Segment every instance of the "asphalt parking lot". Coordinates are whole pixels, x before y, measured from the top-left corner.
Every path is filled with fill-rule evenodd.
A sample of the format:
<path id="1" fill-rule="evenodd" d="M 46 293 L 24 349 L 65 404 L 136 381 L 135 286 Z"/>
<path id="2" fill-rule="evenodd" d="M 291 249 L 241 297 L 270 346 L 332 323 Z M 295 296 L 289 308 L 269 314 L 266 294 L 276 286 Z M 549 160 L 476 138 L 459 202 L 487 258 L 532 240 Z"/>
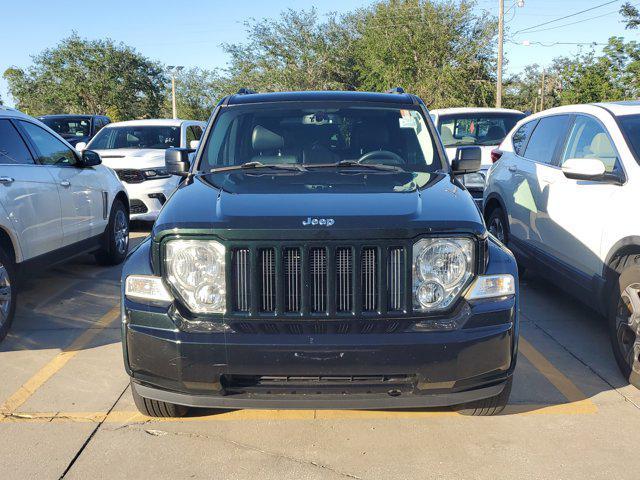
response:
<path id="1" fill-rule="evenodd" d="M 450 410 L 388 411 L 194 411 L 187 419 L 149 419 L 136 412 L 122 364 L 119 336 L 119 268 L 100 269 L 89 255 L 31 277 L 26 281 L 12 331 L 0 347 L 0 470 L 2 479 L 45 478 L 220 478 L 305 479 L 457 478 L 581 479 L 596 478 L 639 479 L 640 457 L 637 453 L 640 424 L 640 392 L 624 382 L 613 360 L 603 319 L 539 279 L 525 279 L 522 284 L 520 355 L 510 405 L 500 417 L 468 418 Z M 146 233 L 136 232 L 134 241 L 139 241 Z"/>

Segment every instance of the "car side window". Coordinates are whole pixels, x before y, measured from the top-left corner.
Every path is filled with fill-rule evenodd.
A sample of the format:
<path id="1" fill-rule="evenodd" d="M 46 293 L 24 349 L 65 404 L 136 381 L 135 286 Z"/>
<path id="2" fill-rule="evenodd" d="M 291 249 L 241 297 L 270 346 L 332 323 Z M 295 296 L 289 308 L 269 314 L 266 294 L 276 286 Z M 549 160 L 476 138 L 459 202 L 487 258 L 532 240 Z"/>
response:
<path id="1" fill-rule="evenodd" d="M 540 119 L 531 136 L 523 156 L 538 163 L 549 164 L 553 163 L 555 153 L 560 143 L 565 137 L 570 118 L 570 115 L 555 115 Z"/>
<path id="2" fill-rule="evenodd" d="M 604 127 L 596 120 L 588 116 L 578 115 L 571 129 L 568 142 L 561 158 L 561 166 L 567 159 L 599 159 L 604 163 L 606 172 L 610 173 L 614 171 L 618 160 L 618 155 Z"/>
<path id="3" fill-rule="evenodd" d="M 512 136 L 512 141 L 515 153 L 520 156 L 523 156 L 524 152 L 524 148 L 527 140 L 537 123 L 537 119 L 526 123 L 519 128 Z"/>
<path id="4" fill-rule="evenodd" d="M 40 164 L 47 165 L 68 166 L 76 164 L 76 157 L 73 151 L 62 142 L 45 130 L 40 127 L 29 122 L 20 121 L 21 125 L 27 133 L 39 153 L 38 160 Z"/>
<path id="5" fill-rule="evenodd" d="M 95 127 L 94 130 L 94 134 L 101 130 L 106 124 L 105 120 L 102 118 L 99 117 L 94 120 Z"/>
<path id="6" fill-rule="evenodd" d="M 34 164 L 34 160 L 25 143 L 16 129 L 9 120 L 0 120 L 0 165 L 23 165 Z"/>
<path id="7" fill-rule="evenodd" d="M 196 140 L 200 140 L 203 132 L 203 130 L 200 126 L 196 125 L 195 125 L 191 127 L 193 130 L 195 137 Z"/>

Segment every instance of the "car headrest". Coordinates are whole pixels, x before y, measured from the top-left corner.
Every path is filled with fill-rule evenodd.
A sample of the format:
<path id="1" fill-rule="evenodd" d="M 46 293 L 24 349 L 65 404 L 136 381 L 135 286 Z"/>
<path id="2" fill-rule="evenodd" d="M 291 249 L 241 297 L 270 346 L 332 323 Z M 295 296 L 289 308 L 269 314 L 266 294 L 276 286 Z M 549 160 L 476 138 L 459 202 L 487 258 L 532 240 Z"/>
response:
<path id="1" fill-rule="evenodd" d="M 497 125 L 492 125 L 488 130 L 486 135 L 485 137 L 485 141 L 490 140 L 501 140 L 506 136 L 505 131 L 501 126 Z"/>
<path id="2" fill-rule="evenodd" d="M 593 155 L 600 158 L 608 158 L 616 156 L 610 140 L 604 132 L 600 132 L 593 137 L 590 147 L 590 150 Z"/>
<path id="3" fill-rule="evenodd" d="M 455 139 L 452 132 L 451 128 L 449 126 L 443 125 L 441 128 L 440 135 L 443 143 L 446 145 L 450 144 L 455 143 Z"/>
<path id="4" fill-rule="evenodd" d="M 274 150 L 282 148 L 284 144 L 284 140 L 283 137 L 268 129 L 259 125 L 254 127 L 252 134 L 252 146 L 253 150 L 257 151 Z"/>

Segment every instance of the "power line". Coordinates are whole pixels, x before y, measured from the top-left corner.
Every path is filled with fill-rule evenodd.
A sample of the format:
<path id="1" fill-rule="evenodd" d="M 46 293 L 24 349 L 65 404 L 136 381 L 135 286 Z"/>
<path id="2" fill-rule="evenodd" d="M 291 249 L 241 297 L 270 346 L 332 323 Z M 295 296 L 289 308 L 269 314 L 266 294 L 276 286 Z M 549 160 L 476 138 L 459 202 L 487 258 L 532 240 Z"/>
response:
<path id="1" fill-rule="evenodd" d="M 608 5 L 622 1 L 623 0 L 611 0 L 603 3 L 575 13 L 567 15 L 545 22 L 529 27 L 520 30 L 514 33 L 515 34 L 526 31 L 530 30 L 562 20 L 576 16 Z"/>
<path id="2" fill-rule="evenodd" d="M 526 44 L 522 42 L 518 42 L 511 40 L 506 40 L 511 44 L 522 46 L 528 46 L 533 45 L 545 47 L 552 47 L 558 45 L 564 45 L 587 46 L 604 46 L 608 45 L 607 43 L 589 42 L 555 42 L 545 43 L 537 41 L 530 41 Z"/>
<path id="3" fill-rule="evenodd" d="M 565 27 L 582 23 L 614 14 L 618 13 L 618 11 L 610 11 L 610 12 L 603 14 L 576 21 L 559 25 L 542 29 L 533 30 L 529 30 L 525 33 L 535 33 L 553 30 Z M 513 33 L 515 34 L 519 34 L 523 31 Z"/>

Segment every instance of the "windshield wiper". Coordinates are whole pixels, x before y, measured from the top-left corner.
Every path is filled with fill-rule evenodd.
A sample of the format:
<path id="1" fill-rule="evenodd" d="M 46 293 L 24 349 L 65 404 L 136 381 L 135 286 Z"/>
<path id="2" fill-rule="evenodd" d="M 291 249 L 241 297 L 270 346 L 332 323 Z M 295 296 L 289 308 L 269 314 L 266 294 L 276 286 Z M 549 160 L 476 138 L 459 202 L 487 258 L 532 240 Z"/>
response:
<path id="1" fill-rule="evenodd" d="M 242 164 L 225 167 L 214 168 L 210 170 L 210 173 L 215 173 L 229 171 L 249 169 L 258 169 L 267 168 L 283 170 L 296 171 L 305 171 L 304 166 L 299 164 L 264 164 L 259 161 L 250 161 Z"/>
<path id="2" fill-rule="evenodd" d="M 311 168 L 359 168 L 372 169 L 386 171 L 404 171 L 401 167 L 389 165 L 381 164 L 372 164 L 360 163 L 355 160 L 343 160 L 336 163 L 318 164 L 303 164 L 304 167 Z"/>

